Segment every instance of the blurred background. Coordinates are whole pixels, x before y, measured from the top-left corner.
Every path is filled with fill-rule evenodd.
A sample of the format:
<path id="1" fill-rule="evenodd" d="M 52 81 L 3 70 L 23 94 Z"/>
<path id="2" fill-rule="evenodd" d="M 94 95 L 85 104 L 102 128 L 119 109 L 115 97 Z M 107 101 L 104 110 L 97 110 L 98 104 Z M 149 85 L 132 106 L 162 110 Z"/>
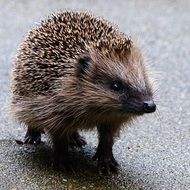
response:
<path id="1" fill-rule="evenodd" d="M 0 189 L 118 189 L 190 189 L 190 183 L 190 73 L 190 1 L 186 0 L 112 0 L 108 1 L 94 0 L 26 0 L 12 1 L 0 0 L 0 117 Z M 155 74 L 159 85 L 159 90 L 157 94 L 157 99 L 158 109 L 157 113 L 140 118 L 133 126 L 125 127 L 122 131 L 114 147 L 114 154 L 121 166 L 120 174 L 116 175 L 104 177 L 96 174 L 96 163 L 92 162 L 91 158 L 95 152 L 95 149 L 97 144 L 96 131 L 86 132 L 82 132 L 86 137 L 88 144 L 85 149 L 74 151 L 73 154 L 81 170 L 73 174 L 68 174 L 55 171 L 51 164 L 51 149 L 47 143 L 41 145 L 37 147 L 31 146 L 20 146 L 15 143 L 14 139 L 21 139 L 24 137 L 25 129 L 10 119 L 10 115 L 5 112 L 10 99 L 10 84 L 12 64 L 17 48 L 26 32 L 48 15 L 64 9 L 89 11 L 98 16 L 101 16 L 119 26 L 121 31 L 138 39 L 140 44 L 146 55 L 147 59 L 157 74 Z"/>

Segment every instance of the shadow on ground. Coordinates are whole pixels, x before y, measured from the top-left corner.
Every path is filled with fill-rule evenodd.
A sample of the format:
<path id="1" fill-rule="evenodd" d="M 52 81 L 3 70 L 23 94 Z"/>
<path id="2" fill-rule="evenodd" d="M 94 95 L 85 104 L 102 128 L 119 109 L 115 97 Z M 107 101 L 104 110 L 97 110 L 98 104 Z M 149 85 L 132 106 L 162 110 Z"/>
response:
<path id="1" fill-rule="evenodd" d="M 35 189 L 40 189 L 40 184 L 42 183 L 49 189 L 103 189 L 121 189 L 126 188 L 126 182 L 129 189 L 134 183 L 133 179 L 125 180 L 123 188 L 120 182 L 119 185 L 115 184 L 113 179 L 118 177 L 123 174 L 121 169 L 120 173 L 113 176 L 106 176 L 98 174 L 96 168 L 96 162 L 92 162 L 92 155 L 96 152 L 93 148 L 88 146 L 83 149 L 75 149 L 70 151 L 71 161 L 76 172 L 64 172 L 56 170 L 52 165 L 52 149 L 46 142 L 36 146 L 34 145 L 19 145 L 14 141 L 0 140 L 0 157 L 4 160 L 3 164 L 0 160 L 0 170 L 3 171 L 3 175 L 1 179 L 5 183 L 3 184 L 0 183 L 0 189 L 28 189 L 29 186 Z M 14 178 L 11 176 L 15 176 Z"/>

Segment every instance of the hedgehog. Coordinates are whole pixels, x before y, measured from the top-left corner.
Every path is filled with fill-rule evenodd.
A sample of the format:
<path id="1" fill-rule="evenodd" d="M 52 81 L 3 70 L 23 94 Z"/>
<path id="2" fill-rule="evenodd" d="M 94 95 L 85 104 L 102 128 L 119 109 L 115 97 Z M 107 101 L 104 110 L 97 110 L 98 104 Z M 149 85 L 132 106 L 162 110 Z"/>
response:
<path id="1" fill-rule="evenodd" d="M 93 159 L 97 161 L 98 172 L 107 173 L 117 172 L 119 167 L 118 162 L 115 160 L 112 149 L 115 138 L 119 136 L 120 129 L 126 124 L 130 124 L 137 116 L 141 116 L 145 113 L 153 113 L 156 109 L 156 105 L 154 99 L 154 81 L 150 76 L 149 67 L 144 59 L 144 56 L 137 44 L 131 37 L 119 31 L 116 26 L 100 17 L 96 17 L 90 13 L 85 12 L 63 11 L 56 14 L 52 14 L 38 25 L 29 31 L 20 46 L 13 65 L 13 74 L 11 86 L 12 94 L 11 108 L 15 118 L 27 127 L 27 131 L 23 143 L 26 144 L 37 144 L 41 142 L 41 134 L 44 133 L 50 137 L 52 143 L 54 159 L 53 163 L 57 167 L 63 170 L 70 169 L 71 163 L 69 157 L 69 146 L 82 147 L 86 145 L 85 139 L 79 134 L 80 130 L 88 130 L 96 127 L 98 133 L 99 141 L 96 152 Z"/>

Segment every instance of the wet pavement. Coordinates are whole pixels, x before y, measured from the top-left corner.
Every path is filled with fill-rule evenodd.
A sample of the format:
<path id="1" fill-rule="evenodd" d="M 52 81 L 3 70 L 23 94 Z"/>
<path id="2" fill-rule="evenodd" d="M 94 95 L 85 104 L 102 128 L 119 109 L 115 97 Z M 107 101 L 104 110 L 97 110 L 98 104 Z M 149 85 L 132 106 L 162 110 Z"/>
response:
<path id="1" fill-rule="evenodd" d="M 151 0 L 111 1 L 79 1 L 75 0 L 71 1 L 52 0 L 14 1 L 0 0 L 0 7 L 0 115 L 0 189 L 4 190 L 41 189 L 121 189 L 177 189 L 181 190 L 190 189 L 190 73 L 190 1 L 186 0 L 159 0 L 155 1 Z M 25 133 L 25 129 L 10 119 L 10 115 L 6 112 L 10 97 L 10 92 L 9 88 L 12 64 L 15 55 L 16 49 L 25 33 L 36 23 L 37 23 L 48 14 L 64 8 L 78 10 L 89 10 L 96 15 L 101 16 L 113 22 L 119 26 L 120 30 L 139 39 L 140 44 L 147 54 L 148 59 L 155 71 L 155 75 L 159 84 L 159 90 L 157 94 L 157 99 L 158 109 L 157 113 L 140 118 L 135 124 L 124 128 L 121 133 L 121 137 L 117 139 L 114 148 L 114 154 L 121 166 L 119 174 L 105 177 L 96 173 L 96 164 L 91 159 L 94 154 L 97 143 L 96 131 L 82 132 L 87 140 L 88 144 L 83 150 L 72 150 L 73 163 L 77 163 L 78 171 L 74 173 L 66 173 L 55 170 L 51 165 L 52 151 L 50 146 L 45 137 L 44 138 L 45 143 L 38 146 L 20 146 L 15 143 L 14 139 L 22 139 Z"/>

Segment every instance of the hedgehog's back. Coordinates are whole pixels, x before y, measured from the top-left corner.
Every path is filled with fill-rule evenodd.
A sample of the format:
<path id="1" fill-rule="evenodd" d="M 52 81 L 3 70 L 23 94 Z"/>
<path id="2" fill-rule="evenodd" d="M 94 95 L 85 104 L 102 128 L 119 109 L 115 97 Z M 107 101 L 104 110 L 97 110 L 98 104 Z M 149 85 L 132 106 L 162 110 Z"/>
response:
<path id="1" fill-rule="evenodd" d="M 60 78 L 74 75 L 75 65 L 79 56 L 89 51 L 89 47 L 101 49 L 102 45 L 106 45 L 108 49 L 111 42 L 118 41 L 118 36 L 121 35 L 110 23 L 100 18 L 93 17 L 92 15 L 85 13 L 62 12 L 56 15 L 53 15 L 47 19 L 41 22 L 39 26 L 30 31 L 21 45 L 17 55 L 17 58 L 14 65 L 13 84 L 12 83 L 13 90 L 13 94 L 20 96 L 30 96 L 52 92 L 55 87 L 54 85 L 59 83 Z"/>

